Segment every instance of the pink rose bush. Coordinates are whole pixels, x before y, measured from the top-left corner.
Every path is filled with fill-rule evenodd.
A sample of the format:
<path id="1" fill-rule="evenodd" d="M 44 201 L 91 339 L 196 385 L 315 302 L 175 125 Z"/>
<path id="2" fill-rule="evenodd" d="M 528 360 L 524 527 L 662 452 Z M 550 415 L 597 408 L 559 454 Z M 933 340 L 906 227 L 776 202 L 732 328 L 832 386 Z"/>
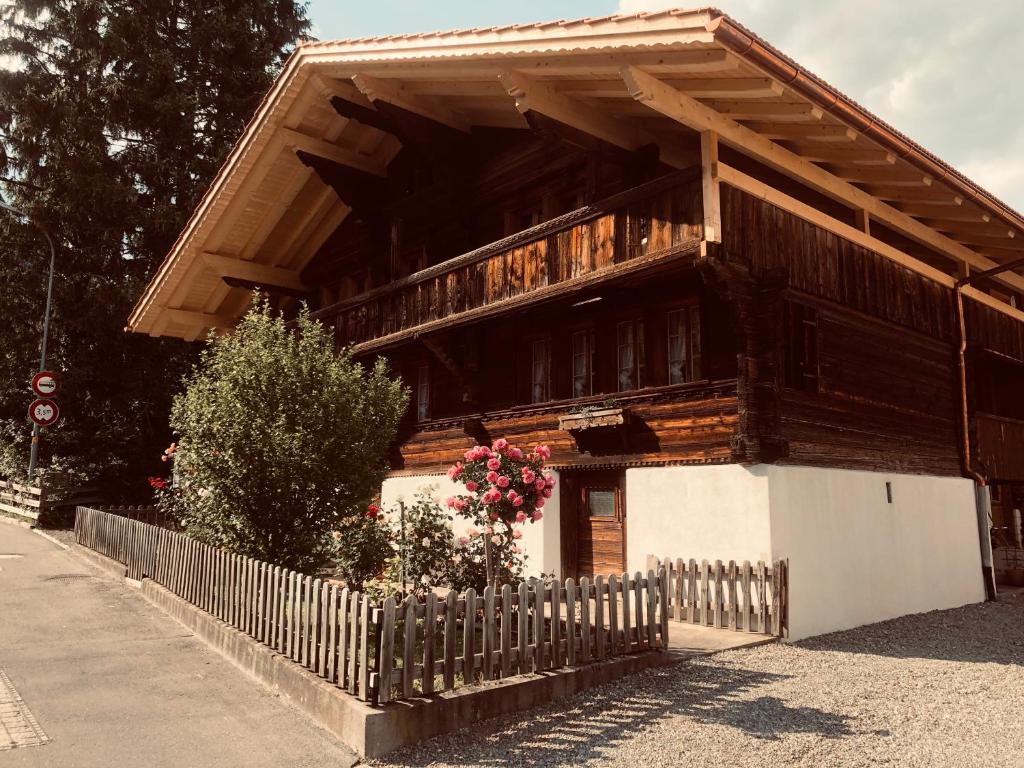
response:
<path id="1" fill-rule="evenodd" d="M 467 533 L 471 540 L 482 535 L 478 528 L 488 535 L 493 548 L 493 562 L 499 564 L 506 573 L 499 575 L 499 579 L 511 580 L 518 574 L 506 572 L 510 563 L 514 572 L 522 550 L 514 541 L 521 538 L 523 532 L 514 526 L 541 521 L 546 500 L 551 497 L 555 480 L 544 468 L 551 454 L 548 446 L 538 445 L 529 453 L 499 438 L 490 447 L 478 445 L 466 451 L 464 457 L 447 471 L 450 479 L 464 483 L 465 492 L 448 499 L 448 506 L 472 524 Z"/>

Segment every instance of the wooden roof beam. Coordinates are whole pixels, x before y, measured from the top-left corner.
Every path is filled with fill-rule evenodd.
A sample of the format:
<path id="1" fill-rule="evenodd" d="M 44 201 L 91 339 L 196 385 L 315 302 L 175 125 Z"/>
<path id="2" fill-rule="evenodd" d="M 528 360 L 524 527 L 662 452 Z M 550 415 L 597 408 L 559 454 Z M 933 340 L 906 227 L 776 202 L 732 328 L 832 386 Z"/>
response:
<path id="1" fill-rule="evenodd" d="M 781 96 L 784 92 L 782 84 L 769 78 L 729 77 L 706 79 L 695 79 L 669 77 L 664 81 L 696 98 L 707 99 L 742 99 L 769 98 Z M 599 98 L 623 98 L 629 96 L 620 78 L 615 79 L 552 81 L 552 87 L 560 93 L 570 97 Z"/>
<path id="2" fill-rule="evenodd" d="M 823 109 L 804 102 L 794 103 L 771 101 L 743 101 L 714 99 L 704 102 L 707 106 L 735 120 L 802 121 L 821 120 L 823 116 Z M 696 98 L 706 99 L 707 97 L 700 94 L 690 94 Z"/>
<path id="3" fill-rule="evenodd" d="M 894 154 L 880 150 L 860 149 L 853 150 L 833 149 L 816 142 L 814 146 L 786 147 L 807 160 L 814 162 L 843 165 L 890 166 L 894 165 L 897 159 Z"/>
<path id="4" fill-rule="evenodd" d="M 304 291 L 309 289 L 302 282 L 297 272 L 283 268 L 254 263 L 233 257 L 205 252 L 201 252 L 200 257 L 204 265 L 215 274 L 224 279 L 238 280 L 269 287 L 275 287 L 295 291 Z"/>
<path id="5" fill-rule="evenodd" d="M 337 164 L 351 167 L 381 177 L 387 177 L 387 169 L 384 164 L 367 155 L 340 146 L 319 138 L 313 137 L 290 128 L 281 128 L 281 134 L 286 146 L 297 151 L 302 151 L 308 154 L 325 159 Z"/>
<path id="6" fill-rule="evenodd" d="M 192 338 L 196 338 L 204 330 L 212 328 L 217 329 L 232 329 L 238 320 L 234 317 L 215 313 L 207 313 L 189 310 L 170 308 L 165 308 L 161 311 L 166 317 L 168 321 L 190 328 L 195 334 Z"/>
<path id="7" fill-rule="evenodd" d="M 997 265 L 993 261 L 892 207 L 882 200 L 797 155 L 747 127 L 718 113 L 696 100 L 669 87 L 651 75 L 628 65 L 620 72 L 633 97 L 655 110 L 695 130 L 717 132 L 719 139 L 741 152 L 849 207 L 866 211 L 874 221 L 892 229 L 920 244 L 955 260 L 966 262 L 979 269 L 987 269 Z M 1009 272 L 996 278 L 1018 290 L 1024 289 L 1024 276 Z"/>
<path id="8" fill-rule="evenodd" d="M 470 126 L 462 117 L 434 100 L 402 90 L 401 84 L 363 74 L 354 74 L 351 79 L 362 94 L 372 102 L 383 101 L 468 134 Z"/>
<path id="9" fill-rule="evenodd" d="M 831 165 L 828 170 L 839 178 L 856 183 L 875 183 L 894 186 L 906 186 L 910 187 L 921 186 L 931 187 L 933 181 L 931 177 L 913 170 L 905 170 L 901 168 L 878 168 L 846 167 Z"/>
<path id="10" fill-rule="evenodd" d="M 923 202 L 899 202 L 893 207 L 910 216 L 932 218 L 952 222 L 982 222 L 987 223 L 991 221 L 991 215 L 972 207 L 959 207 L 955 201 L 958 198 L 952 198 L 945 202 L 938 200 Z"/>
<path id="11" fill-rule="evenodd" d="M 515 99 L 516 109 L 523 114 L 534 111 L 633 153 L 645 145 L 656 143 L 654 138 L 630 122 L 617 120 L 596 109 L 563 95 L 548 86 L 530 79 L 521 73 L 509 71 L 501 74 L 499 79 L 509 96 Z M 660 148 L 660 160 L 676 168 L 684 168 L 693 164 L 693 154 L 670 146 Z"/>
<path id="12" fill-rule="evenodd" d="M 762 122 L 748 122 L 746 127 L 768 139 L 777 140 L 802 140 L 831 143 L 845 143 L 857 141 L 858 136 L 853 129 L 843 125 L 802 123 L 784 123 Z"/>

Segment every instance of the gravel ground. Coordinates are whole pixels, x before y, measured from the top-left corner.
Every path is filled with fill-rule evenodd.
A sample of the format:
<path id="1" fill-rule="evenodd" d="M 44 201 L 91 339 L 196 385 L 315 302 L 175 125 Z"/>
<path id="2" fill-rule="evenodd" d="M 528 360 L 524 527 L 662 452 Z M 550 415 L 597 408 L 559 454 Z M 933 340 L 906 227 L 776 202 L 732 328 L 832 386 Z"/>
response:
<path id="1" fill-rule="evenodd" d="M 375 765 L 426 766 L 602 766 L 727 765 L 733 768 L 748 766 L 1024 766 L 1024 595 L 1019 593 L 991 603 L 904 618 L 790 645 L 779 644 L 718 654 L 672 667 L 652 670 L 544 708 L 484 722 L 474 728 L 396 752 Z"/>

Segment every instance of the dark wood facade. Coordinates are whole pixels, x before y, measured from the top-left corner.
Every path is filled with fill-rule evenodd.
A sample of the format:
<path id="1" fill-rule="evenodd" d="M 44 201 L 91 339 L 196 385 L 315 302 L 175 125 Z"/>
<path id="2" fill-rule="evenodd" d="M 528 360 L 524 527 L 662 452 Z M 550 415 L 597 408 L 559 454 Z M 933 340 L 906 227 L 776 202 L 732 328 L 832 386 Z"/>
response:
<path id="1" fill-rule="evenodd" d="M 358 215 L 344 224 L 304 272 L 305 281 L 321 288 L 315 312 L 363 357 L 384 354 L 410 387 L 412 404 L 394 456 L 395 472 L 437 472 L 476 442 L 502 437 L 525 445 L 548 443 L 556 466 L 596 468 L 689 463 L 766 462 L 955 476 L 963 473 L 953 291 L 885 257 L 732 187 L 721 185 L 722 244 L 703 243 L 700 170 L 672 172 L 638 155 L 611 157 L 546 133 L 506 131 L 473 145 L 456 178 L 409 159 Z M 1020 392 L 1024 391 L 1024 325 L 968 299 L 967 314 L 972 461 L 979 471 L 1024 476 L 1024 468 L 1005 454 L 1024 451 Z M 565 417 L 598 408 L 621 410 L 621 424 L 591 430 L 566 428 Z M 639 361 L 633 386 L 622 386 L 623 333 Z M 687 313 L 686 371 L 671 359 L 683 310 Z"/>

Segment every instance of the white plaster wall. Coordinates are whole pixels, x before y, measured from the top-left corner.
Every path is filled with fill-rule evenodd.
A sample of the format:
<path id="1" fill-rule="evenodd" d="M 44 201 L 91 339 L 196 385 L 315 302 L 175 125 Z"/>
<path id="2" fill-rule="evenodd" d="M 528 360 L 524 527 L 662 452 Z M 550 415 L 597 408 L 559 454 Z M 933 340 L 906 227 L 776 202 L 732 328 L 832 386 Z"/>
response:
<path id="1" fill-rule="evenodd" d="M 771 550 L 769 515 L 769 481 L 764 467 L 745 468 L 739 465 L 688 466 L 628 469 L 626 473 L 626 529 L 627 569 L 631 572 L 646 570 L 647 555 L 715 560 L 768 560 Z"/>
<path id="2" fill-rule="evenodd" d="M 790 640 L 797 639 L 930 610 L 955 607 L 985 600 L 972 481 L 965 479 L 814 468 L 770 466 L 766 468 L 770 480 L 771 558 L 790 558 Z M 893 504 L 887 502 L 885 481 L 892 482 Z"/>
<path id="3" fill-rule="evenodd" d="M 542 519 L 535 523 L 528 522 L 522 526 L 523 536 L 519 543 L 527 556 L 526 576 L 539 576 L 543 573 L 555 573 L 561 577 L 561 561 L 559 516 L 560 508 L 560 485 L 557 472 L 551 472 L 557 478 L 552 497 L 546 502 Z M 436 494 L 440 503 L 450 496 L 465 491 L 463 486 L 450 480 L 446 475 L 412 475 L 387 478 L 382 485 L 381 506 L 386 511 L 396 506 L 399 500 L 403 500 L 408 504 L 413 502 L 415 496 L 422 488 Z M 461 535 L 470 524 L 456 515 L 453 525 L 453 536 Z"/>

